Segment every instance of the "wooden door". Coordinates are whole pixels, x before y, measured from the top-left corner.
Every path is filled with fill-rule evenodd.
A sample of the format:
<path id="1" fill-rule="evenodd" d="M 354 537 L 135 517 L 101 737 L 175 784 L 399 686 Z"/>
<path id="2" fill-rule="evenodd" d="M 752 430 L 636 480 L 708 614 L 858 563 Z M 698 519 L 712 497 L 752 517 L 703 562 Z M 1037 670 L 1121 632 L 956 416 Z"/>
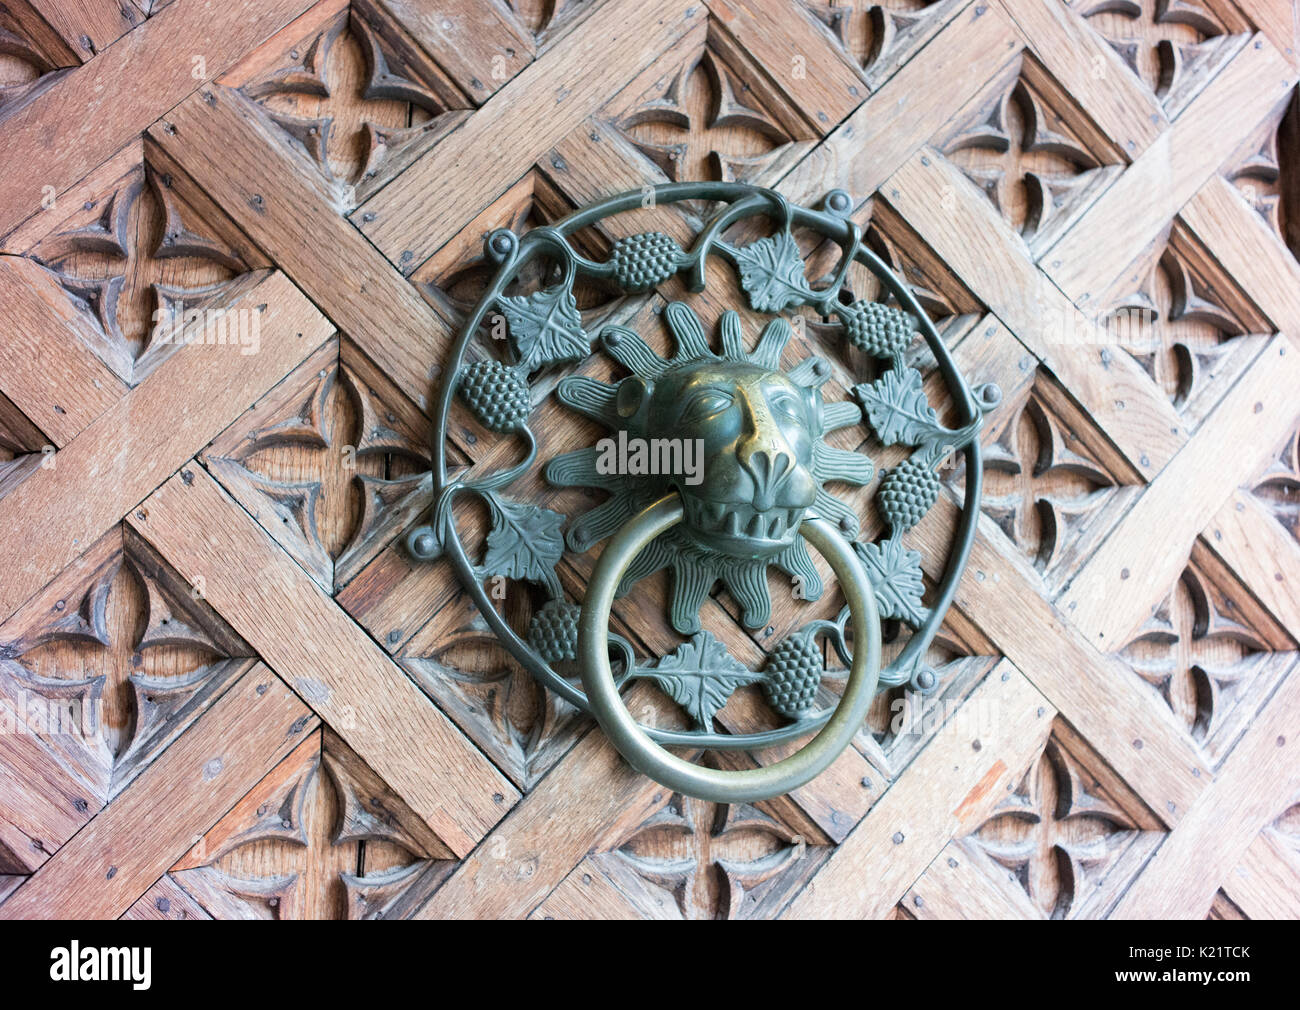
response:
<path id="1" fill-rule="evenodd" d="M 7 0 L 0 21 L 0 915 L 130 917 L 1274 917 L 1300 914 L 1300 346 L 1300 191 L 1294 10 L 1285 0 L 933 0 L 320 0 L 255 3 Z M 538 687 L 499 649 L 445 564 L 413 565 L 400 543 L 431 501 L 429 397 L 455 327 L 488 279 L 481 239 L 493 228 L 529 229 L 618 190 L 693 178 L 745 180 L 809 205 L 837 186 L 851 192 L 868 243 L 912 285 L 971 381 L 999 383 L 1004 398 L 984 429 L 986 494 L 974 555 L 931 658 L 942 678 L 935 695 L 885 692 L 853 746 L 815 782 L 778 801 L 729 808 L 682 799 L 628 770 L 591 722 Z M 640 297 L 581 291 L 583 317 L 656 328 L 673 285 Z M 943 562 L 964 473 L 947 466 L 942 500 L 916 532 L 928 573 Z M 648 653 L 670 650 L 659 581 L 618 611 Z M 724 592 L 712 600 L 709 626 L 754 664 L 786 628 L 745 632 Z M 458 412 L 449 435 L 456 467 L 514 450 Z M 807 341 L 851 374 L 836 327 L 809 324 Z M 510 621 L 524 622 L 535 599 L 522 583 L 501 604 Z M 647 220 L 675 233 L 691 209 L 654 208 Z M 562 567 L 565 589 L 581 599 L 582 559 Z M 617 231 L 586 235 L 599 259 Z"/>

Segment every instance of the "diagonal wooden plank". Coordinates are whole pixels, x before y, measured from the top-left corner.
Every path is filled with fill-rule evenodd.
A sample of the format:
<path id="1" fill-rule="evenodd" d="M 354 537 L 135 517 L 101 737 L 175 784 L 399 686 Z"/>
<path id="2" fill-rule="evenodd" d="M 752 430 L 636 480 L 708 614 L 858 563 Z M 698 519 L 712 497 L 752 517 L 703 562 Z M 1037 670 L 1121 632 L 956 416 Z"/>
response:
<path id="1" fill-rule="evenodd" d="M 1270 515 L 1257 498 L 1238 489 L 1219 510 L 1204 533 L 1204 541 L 1246 585 L 1281 624 L 1300 640 L 1300 543 Z"/>
<path id="2" fill-rule="evenodd" d="M 1300 36 L 1300 14 L 1295 5 L 1284 0 L 1233 0 L 1255 26 L 1259 28 L 1293 65 L 1300 65 L 1300 51 L 1297 47 L 1297 41 Z"/>
<path id="3" fill-rule="evenodd" d="M 175 0 L 152 18 L 15 112 L 5 123 L 5 143 L 0 149 L 0 235 L 40 209 L 46 186 L 62 192 L 115 152 L 163 113 L 310 6 L 310 0 L 269 0 L 252 6 L 208 3 L 204 0 Z M 195 74 L 199 66 L 189 56 L 200 55 L 202 72 Z"/>
<path id="4" fill-rule="evenodd" d="M 1187 435 L 1167 398 L 1132 357 L 1111 351 L 1112 339 L 1088 321 L 1033 263 L 1023 239 L 959 169 L 936 151 L 926 148 L 911 156 L 886 182 L 880 192 L 983 303 L 1054 373 L 1143 476 L 1153 476 L 1173 455 Z"/>
<path id="5" fill-rule="evenodd" d="M 1259 832 L 1278 812 L 1279 798 L 1293 795 L 1300 786 L 1300 733 L 1295 732 L 1300 712 L 1300 679 L 1295 665 L 1231 753 L 1214 783 L 1203 792 L 1176 830 L 1166 840 L 1112 913 L 1112 918 L 1199 918 L 1205 915 L 1217 890 L 1241 861 Z"/>
<path id="6" fill-rule="evenodd" d="M 979 920 L 1040 919 L 1041 915 L 1012 873 L 1000 866 L 992 872 L 976 863 L 977 858 L 988 862 L 988 857 L 973 852 L 957 839 L 946 846 L 904 896 L 902 904 L 917 919 L 974 919 Z"/>
<path id="7" fill-rule="evenodd" d="M 558 142 L 542 159 L 548 175 L 575 206 L 583 206 L 620 192 L 669 182 L 659 168 L 638 153 L 625 136 L 613 126 L 593 117 Z M 699 230 L 680 210 L 678 205 L 657 205 L 652 209 L 646 207 L 643 220 L 631 225 L 616 216 L 601 222 L 600 229 L 618 237 L 637 228 L 645 228 L 647 220 L 654 227 L 671 235 L 687 247 Z"/>
<path id="8" fill-rule="evenodd" d="M 1266 829 L 1251 843 L 1241 862 L 1222 882 L 1222 890 L 1250 919 L 1274 919 L 1293 920 L 1300 916 L 1300 868 L 1285 856 Z"/>
<path id="9" fill-rule="evenodd" d="M 203 587 L 204 597 L 230 624 L 429 825 L 458 856 L 466 855 L 518 799 L 519 793 L 402 671 L 206 472 L 196 465 L 184 470 L 152 494 L 128 520 L 186 580 Z"/>
<path id="10" fill-rule="evenodd" d="M 1221 176 L 1211 178 L 1181 210 L 1180 218 L 1231 278 L 1244 290 L 1277 330 L 1293 336 L 1300 333 L 1300 265 L 1281 239 L 1247 203 L 1240 191 Z"/>
<path id="11" fill-rule="evenodd" d="M 1131 160 L 1152 144 L 1169 125 L 1164 110 L 1152 91 L 1133 74 L 1115 49 L 1063 3 L 1044 3 L 1040 0 L 998 0 L 1014 21 L 1028 46 L 1071 99 L 1077 102 L 1113 143 Z"/>
<path id="12" fill-rule="evenodd" d="M 93 322 L 75 309 L 52 275 L 30 260 L 0 255 L 0 319 L 4 320 L 4 339 L 0 341 L 0 389 L 59 446 L 63 446 L 126 392 L 126 386 L 90 349 L 93 338 L 89 330 Z M 85 341 L 77 335 L 85 330 Z"/>
<path id="13" fill-rule="evenodd" d="M 402 276 L 338 212 L 319 175 L 252 103 L 235 91 L 215 86 L 191 97 L 150 130 L 150 135 L 220 205 L 232 211 L 250 237 L 302 287 L 303 291 L 377 363 L 420 407 L 427 407 L 431 370 L 445 354 L 451 329 Z"/>
<path id="14" fill-rule="evenodd" d="M 44 14 L 37 9 L 37 0 L 14 0 L 6 3 L 0 14 L 6 29 L 11 35 L 16 35 L 22 48 L 30 47 L 31 52 L 43 62 L 44 66 L 54 71 L 74 67 L 88 59 L 91 53 L 87 47 L 77 46 L 75 51 L 69 44 L 65 34 L 58 31 L 51 25 L 48 13 Z M 57 0 L 38 0 L 48 10 L 54 6 Z M 56 81 L 59 77 L 52 75 L 49 83 Z"/>
<path id="15" fill-rule="evenodd" d="M 1117 660 L 1096 650 L 1049 600 L 1040 576 L 1018 552 L 1004 554 L 996 545 L 1006 539 L 995 533 L 990 519 L 983 515 L 965 574 L 959 583 L 954 604 L 1004 653 L 1120 775 L 1165 824 L 1175 824 L 1209 780 L 1208 765 L 1171 716 L 1169 709 L 1143 690 L 1133 674 Z M 916 528 L 917 542 L 929 542 L 924 557 L 944 558 L 957 507 L 946 497 L 941 497 L 933 510 L 943 521 L 927 521 Z"/>
<path id="16" fill-rule="evenodd" d="M 263 665 L 259 664 L 245 674 L 109 806 L 68 842 L 0 907 L 0 918 L 112 918 L 122 914 L 216 821 L 319 724 L 314 715 Z"/>
<path id="17" fill-rule="evenodd" d="M 510 15 L 509 9 L 490 0 L 460 0 L 456 4 L 430 3 L 425 0 L 368 0 L 387 12 L 400 23 L 417 43 L 434 56 L 475 104 L 481 104 L 536 57 L 536 45 L 527 30 Z"/>
<path id="18" fill-rule="evenodd" d="M 963 716 L 959 710 L 846 838 L 783 913 L 785 918 L 879 918 L 887 914 L 953 836 L 977 827 L 1044 744 L 1056 711 L 1010 662 L 1004 661 L 992 670 L 963 706 L 964 710 L 994 712 L 992 734 L 979 735 L 980 722 Z"/>
<path id="19" fill-rule="evenodd" d="M 205 921 L 214 918 L 169 875 L 165 875 L 133 904 L 120 918 L 128 920 L 184 920 Z"/>
<path id="20" fill-rule="evenodd" d="M 102 802 L 41 744 L 29 722 L 38 718 L 41 710 L 49 711 L 49 704 L 33 709 L 12 707 L 6 700 L 0 704 L 0 822 L 0 859 L 6 852 L 25 869 L 33 870 L 41 865 L 98 811 Z"/>
<path id="21" fill-rule="evenodd" d="M 249 277 L 228 305 L 228 311 L 256 313 L 260 320 L 258 353 L 242 353 L 247 347 L 194 342 L 178 350 L 136 387 L 101 414 L 56 455 L 55 467 L 37 472 L 0 501 L 0 526 L 8 532 L 0 545 L 0 570 L 8 575 L 0 584 L 0 622 L 99 538 L 115 522 L 323 342 L 332 327 L 281 273 Z M 210 326 L 194 323 L 179 339 L 211 338 Z"/>
<path id="22" fill-rule="evenodd" d="M 1263 36 L 1257 36 L 1212 80 L 1163 135 L 1142 154 L 1093 205 L 1038 261 L 1073 302 L 1086 310 L 1093 295 L 1103 290 L 1123 267 L 1133 262 L 1196 192 L 1289 92 L 1297 80 L 1294 69 Z"/>
<path id="23" fill-rule="evenodd" d="M 1195 538 L 1209 525 L 1232 490 L 1265 467 L 1274 448 L 1294 425 L 1295 391 L 1300 385 L 1300 351 L 1284 336 L 1272 339 L 1187 444 L 1142 495 L 1064 590 L 1060 605 L 1083 634 L 1102 649 L 1118 648 L 1128 642 L 1150 613 L 1150 608 L 1179 577 Z"/>
<path id="24" fill-rule="evenodd" d="M 618 873 L 613 861 L 618 859 L 618 855 L 603 854 L 586 857 L 528 918 L 542 920 L 681 920 L 683 916 L 674 902 L 665 899 L 663 893 L 656 894 L 643 878 L 629 872 Z"/>
<path id="25" fill-rule="evenodd" d="M 83 63 L 107 48 L 128 32 L 136 28 L 145 20 L 144 16 L 133 4 L 119 0 L 28 0 Z"/>
<path id="26" fill-rule="evenodd" d="M 662 787 L 636 772 L 621 757 L 602 732 L 593 729 L 526 796 L 494 831 L 490 842 L 469 855 L 417 914 L 422 918 L 523 918 L 536 908 L 586 855 L 597 837 L 626 809 Z M 637 685 L 627 699 L 632 710 L 652 694 L 649 689 Z"/>
<path id="27" fill-rule="evenodd" d="M 956 108 L 971 98 L 1009 61 L 1017 58 L 1022 46 L 1010 21 L 999 7 L 972 2 L 921 51 L 794 168 L 776 188 L 797 203 L 816 204 L 830 189 L 843 188 L 859 202 L 875 191 L 899 166 L 946 124 Z"/>
<path id="28" fill-rule="evenodd" d="M 705 0 L 710 13 L 768 74 L 777 87 L 787 95 L 820 135 L 824 135 L 841 121 L 867 97 L 867 88 L 861 71 L 803 4 L 795 0 Z"/>
<path id="29" fill-rule="evenodd" d="M 703 7 L 684 0 L 655 0 L 635 5 L 609 4 L 597 10 L 553 47 L 544 60 L 536 61 L 495 94 L 475 115 L 350 215 L 375 245 L 408 275 L 454 235 L 464 221 L 477 214 L 519 177 L 543 153 L 597 109 L 627 81 L 693 26 L 704 11 Z"/>

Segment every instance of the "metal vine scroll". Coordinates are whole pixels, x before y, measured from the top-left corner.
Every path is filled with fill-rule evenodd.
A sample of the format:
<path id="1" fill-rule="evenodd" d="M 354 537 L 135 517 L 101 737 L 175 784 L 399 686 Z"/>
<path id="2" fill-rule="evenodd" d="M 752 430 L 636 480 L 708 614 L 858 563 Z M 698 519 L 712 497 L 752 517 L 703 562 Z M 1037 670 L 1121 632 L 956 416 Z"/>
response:
<path id="1" fill-rule="evenodd" d="M 570 240 L 577 231 L 645 203 L 642 191 L 608 199 L 520 237 L 503 228 L 486 237 L 485 252 L 499 269 L 453 344 L 434 409 L 434 506 L 430 522 L 409 532 L 406 547 L 417 560 L 447 559 L 502 645 L 537 679 L 568 702 L 592 714 L 631 764 L 674 790 L 714 801 L 748 801 L 786 793 L 824 770 L 860 728 L 877 689 L 905 684 L 927 693 L 939 684 L 924 655 L 949 607 L 972 545 L 981 491 L 980 424 L 1001 395 L 991 383 L 971 392 L 915 296 L 862 241 L 848 194 L 832 190 L 819 211 L 795 206 L 773 191 L 729 183 L 682 183 L 655 188 L 656 205 L 691 200 L 721 203 L 687 250 L 663 232 L 617 239 L 604 263 L 584 257 Z M 554 390 L 562 405 L 609 431 L 602 443 L 545 460 L 544 476 L 555 487 L 591 487 L 608 493 L 601 505 L 573 518 L 505 494 L 538 460 L 530 382 L 546 368 L 581 361 L 594 353 L 572 290 L 578 277 L 600 278 L 627 293 L 648 292 L 680 273 L 691 291 L 704 291 L 708 256 L 731 262 L 752 311 L 771 317 L 748 349 L 738 312 L 723 312 L 716 343 L 686 302 L 673 302 L 662 312 L 675 352 L 663 357 L 632 329 L 608 324 L 598 334 L 598 348 L 629 374 L 616 384 L 570 374 Z M 718 581 L 726 586 L 748 628 L 764 627 L 771 613 L 767 574 L 773 566 L 795 580 L 805 599 L 818 599 L 825 590 L 806 546 L 827 558 L 847 602 L 836 620 L 813 620 L 776 646 L 762 671 L 747 670 L 700 622 L 699 609 Z M 812 357 L 782 371 L 791 310 L 839 323 L 848 343 L 883 361 L 880 377 L 853 387 L 853 400 L 824 402 L 821 390 L 832 374 L 828 362 Z M 664 568 L 672 572 L 671 624 L 689 639 L 670 655 L 639 664 L 631 643 L 608 629 L 611 605 L 641 579 Z M 920 555 L 903 540 L 939 498 L 938 466 L 955 450 L 966 454 L 965 496 L 945 572 L 926 605 Z M 858 517 L 826 484 L 868 485 L 876 469 L 867 454 L 829 446 L 825 435 L 865 420 L 882 444 L 910 446 L 911 455 L 883 475 L 874 497 L 890 532 L 878 542 L 861 542 Z M 487 429 L 520 438 L 524 458 L 500 472 L 449 475 L 445 431 L 455 395 Z M 685 711 L 691 730 L 638 725 L 621 701 L 620 689 L 636 678 L 653 681 Z M 539 584 L 549 596 L 522 638 L 495 609 L 483 583 L 496 576 Z M 715 728 L 715 716 L 741 685 L 756 685 L 785 724 L 762 732 L 729 734 Z M 703 448 L 695 480 L 654 467 L 610 465 L 611 447 L 666 445 L 673 439 Z M 688 762 L 664 749 L 758 750 L 812 736 L 811 741 L 781 761 L 743 771 L 723 771 Z M 906 354 L 919 334 L 928 346 L 962 420 L 957 428 L 943 426 Z M 813 288 L 793 230 L 816 232 L 840 246 L 840 261 L 829 284 Z M 581 605 L 566 601 L 555 569 L 566 551 L 582 554 L 607 540 Z M 452 507 L 463 494 L 483 501 L 491 520 L 482 559 L 469 558 Z M 822 636 L 850 669 L 839 704 L 817 706 L 824 669 Z M 854 261 L 873 272 L 895 304 L 840 297 Z M 897 658 L 880 670 L 881 619 L 897 619 L 915 630 Z M 505 294 L 524 267 L 539 262 L 557 265 L 558 281 L 527 294 Z M 492 352 L 466 354 L 492 316 L 505 319 L 507 361 Z M 738 246 L 725 237 L 752 216 L 775 222 L 775 234 Z"/>

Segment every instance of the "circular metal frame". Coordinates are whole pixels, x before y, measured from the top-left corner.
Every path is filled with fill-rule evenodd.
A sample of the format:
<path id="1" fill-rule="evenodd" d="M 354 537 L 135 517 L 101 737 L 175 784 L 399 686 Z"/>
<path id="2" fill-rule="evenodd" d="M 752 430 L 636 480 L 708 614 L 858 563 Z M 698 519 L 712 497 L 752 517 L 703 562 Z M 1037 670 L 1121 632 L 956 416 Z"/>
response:
<path id="1" fill-rule="evenodd" d="M 820 211 L 793 205 L 775 191 L 734 183 L 674 183 L 616 196 L 587 207 L 550 226 L 533 229 L 521 237 L 503 229 L 488 235 L 484 251 L 500 268 L 459 331 L 442 371 L 441 384 L 434 404 L 433 473 L 435 504 L 433 524 L 410 531 L 406 546 L 418 559 L 445 556 L 494 635 L 531 675 L 565 700 L 590 714 L 594 708 L 586 694 L 553 668 L 508 624 L 493 605 L 482 583 L 482 571 L 470 560 L 452 517 L 452 506 L 460 493 L 487 493 L 510 484 L 526 472 L 536 457 L 537 443 L 526 425 L 518 432 L 523 442 L 523 460 L 511 467 L 474 482 L 449 474 L 446 435 L 452 402 L 468 349 L 492 308 L 524 266 L 543 255 L 561 263 L 566 284 L 578 276 L 612 278 L 613 266 L 583 257 L 569 243 L 571 235 L 608 217 L 647 206 L 648 199 L 659 205 L 688 201 L 719 201 L 725 205 L 706 223 L 680 265 L 691 291 L 703 291 L 706 257 L 717 254 L 738 264 L 737 252 L 721 238 L 733 224 L 752 216 L 771 217 L 785 229 L 810 228 L 840 245 L 844 254 L 832 285 L 818 292 L 808 307 L 830 316 L 851 263 L 863 264 L 916 321 L 959 412 L 960 436 L 950 448 L 963 452 L 966 465 L 965 494 L 947 563 L 925 617 L 899 655 L 878 677 L 877 688 L 909 683 L 922 692 L 936 688 L 938 679 L 921 661 L 951 603 L 974 540 L 982 486 L 982 455 L 977 433 L 983 413 L 997 403 L 996 386 L 982 386 L 977 397 L 960 374 L 946 346 L 914 295 L 861 239 L 861 230 L 849 217 L 854 203 L 842 190 L 828 194 Z M 809 736 L 827 725 L 839 709 L 825 709 L 778 728 L 759 733 L 734 735 L 707 730 L 683 731 L 636 725 L 636 732 L 658 745 L 724 750 L 759 750 Z M 633 654 L 629 643 L 611 634 L 608 644 L 621 653 L 628 672 L 632 670 Z M 843 638 L 832 643 L 847 663 Z"/>

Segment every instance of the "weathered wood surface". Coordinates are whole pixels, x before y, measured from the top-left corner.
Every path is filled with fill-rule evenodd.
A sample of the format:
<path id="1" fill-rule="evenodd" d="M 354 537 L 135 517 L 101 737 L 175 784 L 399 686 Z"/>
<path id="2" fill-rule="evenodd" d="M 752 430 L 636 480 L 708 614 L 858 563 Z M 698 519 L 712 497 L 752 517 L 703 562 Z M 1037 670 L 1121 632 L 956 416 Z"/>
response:
<path id="1" fill-rule="evenodd" d="M 1097 3 L 1092 0 L 345 0 L 145 4 L 29 0 L 0 7 L 0 847 L 0 917 L 256 918 L 505 916 L 523 918 L 1300 916 L 1300 125 L 1296 12 L 1288 0 Z M 535 685 L 492 640 L 446 567 L 412 565 L 399 544 L 430 503 L 429 396 L 457 322 L 486 283 L 481 237 L 495 227 L 530 228 L 610 193 L 673 179 L 729 178 L 770 186 L 805 204 L 844 187 L 870 243 L 919 293 L 970 380 L 998 382 L 1005 396 L 986 424 L 985 502 L 971 564 L 932 657 L 944 680 L 936 695 L 884 694 L 851 749 L 821 778 L 782 800 L 732 809 L 683 799 L 633 773 L 588 721 Z M 724 591 L 705 606 L 707 626 L 751 664 L 811 606 L 777 599 L 770 634 L 746 632 Z M 660 577 L 615 608 L 619 629 L 647 654 L 673 648 Z M 592 325 L 614 314 L 660 343 L 659 308 L 685 291 L 676 280 L 643 297 L 581 296 Z M 942 572 L 965 474 L 948 466 L 943 498 L 915 533 L 927 576 Z M 518 451 L 458 410 L 449 434 L 452 464 L 497 463 Z M 583 236 L 599 259 L 613 237 L 653 227 L 690 239 L 690 213 L 662 206 Z M 170 343 L 153 326 L 188 308 L 258 325 L 255 348 L 200 314 Z M 809 333 L 841 389 L 863 377 L 828 329 Z M 577 447 L 587 435 L 544 402 L 547 451 Z M 672 719 L 672 706 L 643 683 L 628 698 L 641 717 Z M 751 696 L 738 695 L 721 720 L 732 731 L 764 717 Z M 503 609 L 521 627 L 537 601 L 513 583 Z M 580 599 L 592 557 L 563 565 L 565 591 Z M 851 496 L 868 530 L 879 529 L 869 487 Z M 842 443 L 896 461 L 858 429 Z M 700 312 L 715 320 L 726 297 L 711 289 Z"/>

